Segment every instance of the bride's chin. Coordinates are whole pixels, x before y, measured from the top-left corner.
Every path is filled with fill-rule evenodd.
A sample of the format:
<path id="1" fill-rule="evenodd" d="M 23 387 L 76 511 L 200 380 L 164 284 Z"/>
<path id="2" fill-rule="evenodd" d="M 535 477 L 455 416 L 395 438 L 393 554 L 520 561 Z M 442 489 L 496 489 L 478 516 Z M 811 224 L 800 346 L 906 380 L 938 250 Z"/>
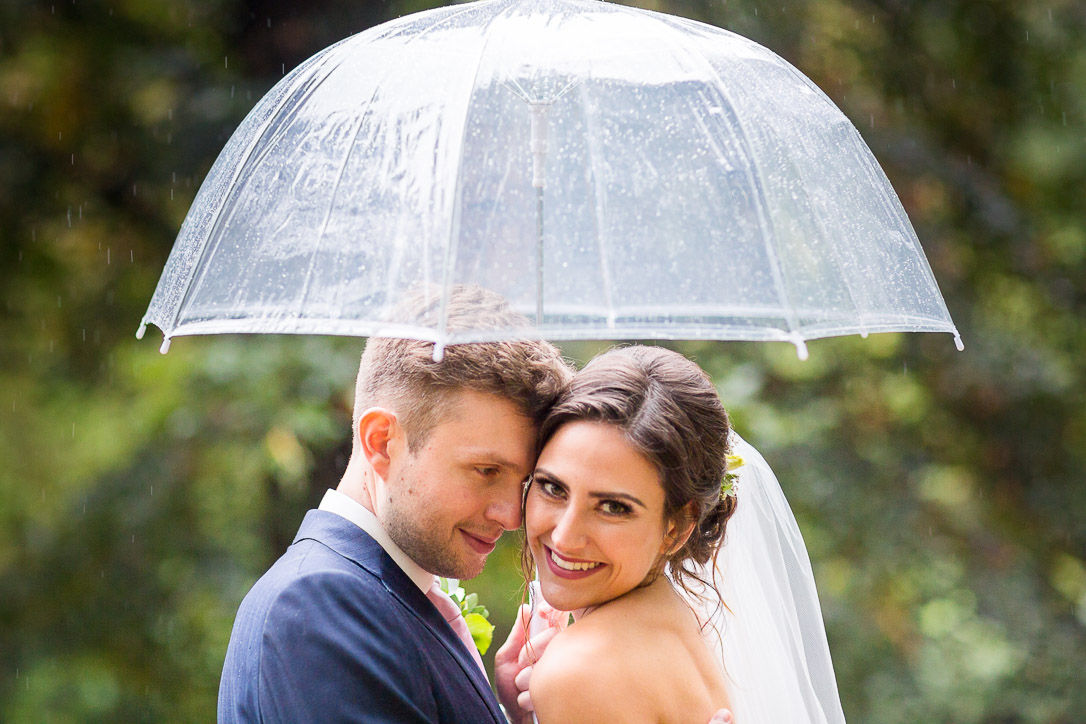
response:
<path id="1" fill-rule="evenodd" d="M 554 608 L 563 611 L 575 611 L 604 603 L 584 586 L 554 577 L 540 576 L 541 592 L 546 602 Z"/>

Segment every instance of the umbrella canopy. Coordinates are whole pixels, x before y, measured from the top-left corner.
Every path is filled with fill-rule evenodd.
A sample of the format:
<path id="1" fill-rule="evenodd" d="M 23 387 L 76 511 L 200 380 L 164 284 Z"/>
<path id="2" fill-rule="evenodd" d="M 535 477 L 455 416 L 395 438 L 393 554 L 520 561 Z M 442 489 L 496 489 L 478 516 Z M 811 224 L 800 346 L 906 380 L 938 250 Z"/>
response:
<path id="1" fill-rule="evenodd" d="M 152 322 L 170 336 L 238 332 L 408 336 L 447 344 L 507 337 L 566 339 L 695 338 L 790 341 L 805 355 L 805 339 L 889 331 L 937 331 L 957 334 L 925 256 L 897 196 L 855 127 L 813 83 L 777 55 L 750 40 L 703 23 L 593 0 L 484 0 L 405 16 L 346 39 L 309 58 L 271 90 L 237 129 L 206 178 L 187 216 L 140 330 Z M 531 321 L 516 330 L 448 331 L 440 314 L 424 326 L 394 318 L 395 303 L 419 284 L 441 299 L 456 284 L 478 284 L 505 295 Z"/>

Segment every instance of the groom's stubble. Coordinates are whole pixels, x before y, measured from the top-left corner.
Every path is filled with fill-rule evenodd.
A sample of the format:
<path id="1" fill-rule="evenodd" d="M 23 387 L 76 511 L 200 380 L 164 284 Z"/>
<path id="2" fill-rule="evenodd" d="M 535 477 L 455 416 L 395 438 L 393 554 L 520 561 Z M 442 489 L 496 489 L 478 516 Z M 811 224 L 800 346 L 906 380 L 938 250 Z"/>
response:
<path id="1" fill-rule="evenodd" d="M 443 419 L 417 447 L 400 446 L 401 455 L 382 488 L 383 500 L 375 501 L 378 517 L 389 536 L 401 550 L 424 569 L 437 575 L 465 579 L 476 577 L 484 567 L 489 551 L 503 532 L 519 527 L 522 484 L 534 463 L 535 425 L 513 402 L 491 394 L 463 390 L 450 401 Z"/>

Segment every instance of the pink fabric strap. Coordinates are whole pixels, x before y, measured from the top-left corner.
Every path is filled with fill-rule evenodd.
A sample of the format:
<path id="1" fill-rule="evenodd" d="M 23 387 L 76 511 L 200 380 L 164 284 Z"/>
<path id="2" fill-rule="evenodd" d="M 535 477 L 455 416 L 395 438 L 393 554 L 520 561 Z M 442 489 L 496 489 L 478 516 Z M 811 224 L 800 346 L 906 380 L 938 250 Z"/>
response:
<path id="1" fill-rule="evenodd" d="M 458 637 L 465 645 L 486 678 L 486 671 L 468 627 L 459 607 L 448 594 L 441 590 L 439 583 L 436 579 L 426 595 L 428 599 L 434 604 L 438 611 L 449 624 Z"/>

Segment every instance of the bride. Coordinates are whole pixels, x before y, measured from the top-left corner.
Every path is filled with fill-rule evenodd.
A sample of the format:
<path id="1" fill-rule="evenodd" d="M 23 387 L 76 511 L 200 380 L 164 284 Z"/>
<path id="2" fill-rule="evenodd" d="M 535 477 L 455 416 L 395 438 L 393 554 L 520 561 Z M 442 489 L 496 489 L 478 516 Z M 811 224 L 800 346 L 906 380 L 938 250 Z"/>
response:
<path id="1" fill-rule="evenodd" d="M 757 452 L 731 432 L 728 417 L 708 376 L 696 364 L 669 350 L 634 345 L 602 354 L 579 372 L 542 424 L 542 450 L 525 495 L 525 533 L 542 596 L 553 609 L 572 612 L 576 623 L 551 639 L 530 673 L 529 695 L 539 722 L 666 722 L 704 724 L 719 708 L 731 709 L 738 724 L 833 723 L 844 722 L 809 561 L 795 522 L 773 474 Z"/>

